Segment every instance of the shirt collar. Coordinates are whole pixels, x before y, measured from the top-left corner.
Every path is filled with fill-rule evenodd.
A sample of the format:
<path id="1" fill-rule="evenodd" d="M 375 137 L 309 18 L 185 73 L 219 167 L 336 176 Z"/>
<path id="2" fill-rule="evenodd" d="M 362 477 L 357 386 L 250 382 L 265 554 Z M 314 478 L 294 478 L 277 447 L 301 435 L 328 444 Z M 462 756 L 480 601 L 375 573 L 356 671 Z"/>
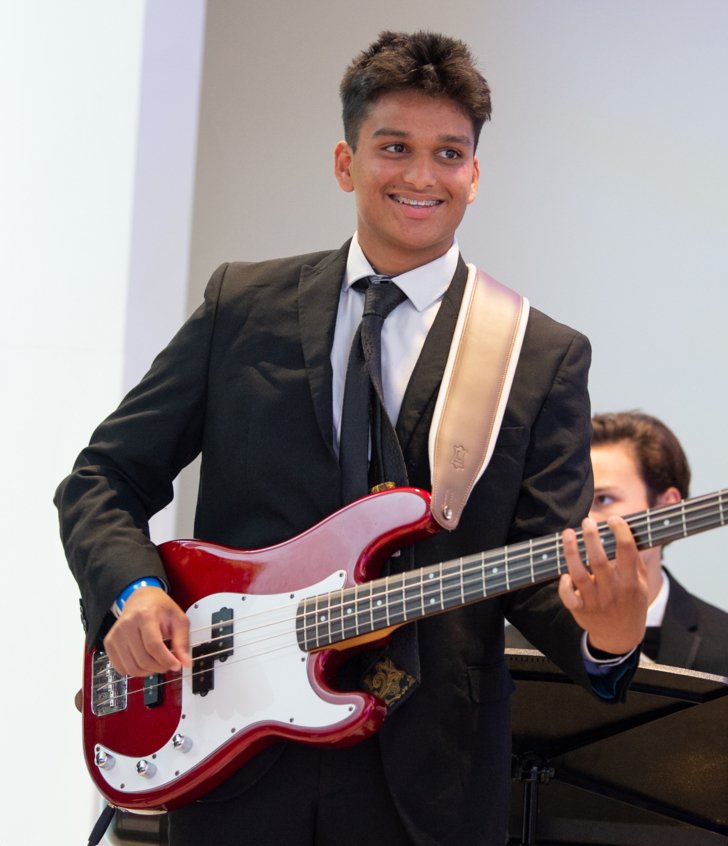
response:
<path id="1" fill-rule="evenodd" d="M 456 239 L 444 255 L 433 261 L 392 278 L 418 311 L 423 311 L 442 297 L 447 289 L 454 275 L 459 258 L 459 249 Z M 343 284 L 345 291 L 355 282 L 374 274 L 374 270 L 364 254 L 359 244 L 356 232 L 350 244 Z"/>

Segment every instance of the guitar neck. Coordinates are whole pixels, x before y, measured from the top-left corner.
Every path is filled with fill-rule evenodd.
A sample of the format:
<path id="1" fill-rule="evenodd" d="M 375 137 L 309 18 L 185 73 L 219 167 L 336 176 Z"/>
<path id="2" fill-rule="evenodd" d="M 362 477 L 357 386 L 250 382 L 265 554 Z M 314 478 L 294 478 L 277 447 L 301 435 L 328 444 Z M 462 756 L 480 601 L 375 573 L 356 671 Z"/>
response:
<path id="1" fill-rule="evenodd" d="M 377 579 L 337 591 L 308 598 L 302 601 L 297 619 L 299 642 L 304 650 L 311 651 L 410 622 L 553 579 L 566 571 L 561 533 L 551 535 Z M 625 518 L 641 551 L 725 525 L 728 512 L 728 488 L 717 492 L 638 513 Z M 616 541 L 604 521 L 597 526 L 608 557 L 613 558 L 616 553 Z M 576 531 L 581 557 L 586 558 L 582 530 Z"/>

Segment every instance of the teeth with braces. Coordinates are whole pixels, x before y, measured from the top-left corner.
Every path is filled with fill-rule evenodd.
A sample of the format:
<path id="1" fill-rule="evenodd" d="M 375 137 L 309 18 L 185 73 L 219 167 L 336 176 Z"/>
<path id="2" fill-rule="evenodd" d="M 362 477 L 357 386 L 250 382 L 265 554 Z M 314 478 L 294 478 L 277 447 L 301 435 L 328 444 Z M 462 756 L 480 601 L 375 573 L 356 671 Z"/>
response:
<path id="1" fill-rule="evenodd" d="M 395 197 L 396 201 L 401 204 L 404 204 L 417 207 L 428 207 L 435 206 L 440 204 L 440 200 L 418 200 L 401 197 Z"/>

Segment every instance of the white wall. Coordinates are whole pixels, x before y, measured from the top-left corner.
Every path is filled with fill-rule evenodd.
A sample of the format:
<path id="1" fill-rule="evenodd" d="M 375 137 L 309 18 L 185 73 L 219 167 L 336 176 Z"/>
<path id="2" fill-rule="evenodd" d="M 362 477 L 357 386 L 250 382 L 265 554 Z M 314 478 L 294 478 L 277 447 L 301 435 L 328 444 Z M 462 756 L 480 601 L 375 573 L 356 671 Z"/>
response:
<path id="1" fill-rule="evenodd" d="M 3 5 L 0 20 L 1 101 L 3 106 L 1 215 L 3 312 L 2 353 L 4 406 L 2 429 L 4 479 L 0 512 L 6 544 L 4 587 L 0 594 L 3 642 L 12 656 L 2 689 L 3 759 L 13 763 L 7 777 L 3 839 L 9 843 L 74 844 L 86 842 L 93 820 L 92 792 L 81 756 L 80 719 L 72 700 L 81 683 L 82 633 L 77 612 L 77 591 L 64 564 L 51 495 L 95 423 L 118 399 L 121 372 L 125 293 L 127 284 L 143 3 L 44 2 Z"/>
<path id="2" fill-rule="evenodd" d="M 146 14 L 142 0 L 29 0 L 0 5 L 0 101 L 3 105 L 3 130 L 0 136 L 0 260 L 2 268 L 3 329 L 1 334 L 3 415 L 0 419 L 5 484 L 0 488 L 5 580 L 0 596 L 0 631 L 11 660 L 6 661 L 1 702 L 6 779 L 2 842 L 70 846 L 86 842 L 100 808 L 81 756 L 81 720 L 72 702 L 81 680 L 83 636 L 77 611 L 78 593 L 63 558 L 51 496 L 96 423 L 117 404 L 126 380 L 137 377 L 148 364 L 148 356 L 165 342 L 184 315 L 186 267 L 204 3 L 154 0 Z M 145 284 L 161 259 L 171 271 L 167 286 Z M 143 333 L 127 336 L 126 308 Z"/>

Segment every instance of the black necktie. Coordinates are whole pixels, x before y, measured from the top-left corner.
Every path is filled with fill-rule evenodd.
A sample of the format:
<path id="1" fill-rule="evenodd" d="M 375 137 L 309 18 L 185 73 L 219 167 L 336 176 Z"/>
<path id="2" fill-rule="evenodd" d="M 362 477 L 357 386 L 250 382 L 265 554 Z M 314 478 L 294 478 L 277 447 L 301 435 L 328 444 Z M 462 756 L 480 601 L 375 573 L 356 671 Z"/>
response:
<path id="1" fill-rule="evenodd" d="M 342 473 L 342 496 L 345 504 L 365 495 L 370 489 L 391 483 L 397 486 L 407 485 L 406 467 L 399 442 L 384 405 L 381 369 L 381 332 L 385 318 L 407 297 L 388 277 L 375 276 L 355 283 L 354 288 L 366 290 L 362 319 L 353 339 L 347 369 L 342 414 L 340 445 L 340 462 Z M 366 665 L 360 682 L 383 700 L 390 711 L 402 703 L 418 685 L 420 672 L 416 622 L 394 631 L 389 646 Z M 413 561 L 410 548 L 401 551 L 397 569 L 408 569 Z M 371 442 L 371 460 L 367 459 Z"/>
<path id="2" fill-rule="evenodd" d="M 357 289 L 365 288 L 365 301 L 361 322 L 354 336 L 348 362 L 343 403 L 340 442 L 340 462 L 342 470 L 342 497 L 345 504 L 365 495 L 373 486 L 389 482 L 399 486 L 407 484 L 407 474 L 400 446 L 385 407 L 382 387 L 381 336 L 384 319 L 401 303 L 406 299 L 406 295 L 387 277 L 374 276 L 354 284 Z M 371 441 L 371 461 L 367 458 Z"/>

